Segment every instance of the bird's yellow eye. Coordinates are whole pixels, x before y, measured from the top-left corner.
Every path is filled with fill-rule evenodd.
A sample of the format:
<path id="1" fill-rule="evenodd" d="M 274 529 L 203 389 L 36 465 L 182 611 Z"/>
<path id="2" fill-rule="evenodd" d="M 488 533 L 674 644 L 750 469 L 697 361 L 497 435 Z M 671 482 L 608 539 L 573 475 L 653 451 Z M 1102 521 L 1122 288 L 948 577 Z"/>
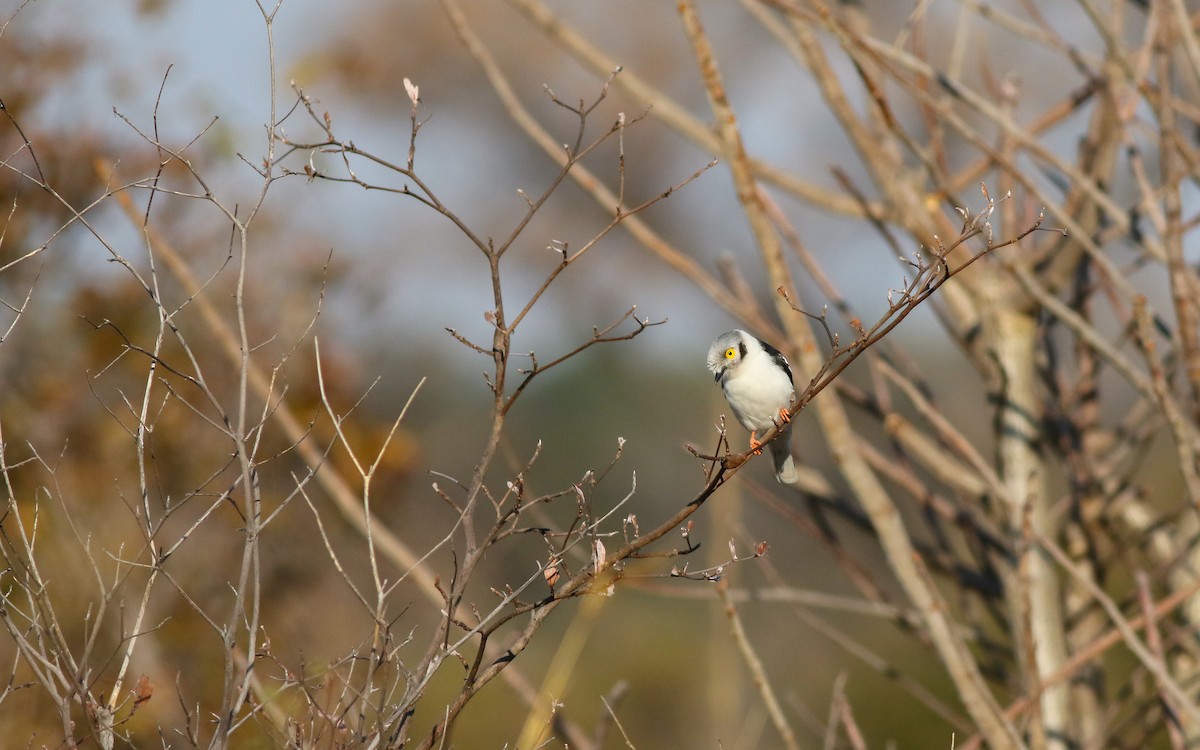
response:
<path id="1" fill-rule="evenodd" d="M 732 359 L 736 358 L 737 354 L 737 349 L 732 347 L 725 350 L 724 355 L 726 359 Z"/>

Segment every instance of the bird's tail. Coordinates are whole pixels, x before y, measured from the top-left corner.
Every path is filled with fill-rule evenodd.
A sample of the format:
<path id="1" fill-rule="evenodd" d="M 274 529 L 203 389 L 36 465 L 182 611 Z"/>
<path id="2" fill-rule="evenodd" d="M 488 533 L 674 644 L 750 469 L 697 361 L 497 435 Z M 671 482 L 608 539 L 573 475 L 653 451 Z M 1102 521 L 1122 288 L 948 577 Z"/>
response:
<path id="1" fill-rule="evenodd" d="M 790 440 L 781 438 L 771 442 L 770 446 L 777 480 L 781 483 L 790 485 L 796 482 L 798 477 L 794 461 L 790 449 Z"/>

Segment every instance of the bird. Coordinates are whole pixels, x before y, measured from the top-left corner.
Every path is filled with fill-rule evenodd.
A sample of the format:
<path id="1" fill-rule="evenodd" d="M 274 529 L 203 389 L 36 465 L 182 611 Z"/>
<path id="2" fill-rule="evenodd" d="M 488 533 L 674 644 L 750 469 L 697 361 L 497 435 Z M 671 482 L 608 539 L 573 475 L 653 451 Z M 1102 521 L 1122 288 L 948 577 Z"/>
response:
<path id="1" fill-rule="evenodd" d="M 769 443 L 778 482 L 791 485 L 798 479 L 790 447 L 791 428 L 788 408 L 795 402 L 795 391 L 789 363 L 780 351 L 743 330 L 737 329 L 722 334 L 713 341 L 707 355 L 707 366 L 721 386 L 727 401 L 738 421 L 751 432 L 750 447 L 757 453 L 762 453 L 757 435 L 779 425 L 781 429 L 779 436 Z"/>

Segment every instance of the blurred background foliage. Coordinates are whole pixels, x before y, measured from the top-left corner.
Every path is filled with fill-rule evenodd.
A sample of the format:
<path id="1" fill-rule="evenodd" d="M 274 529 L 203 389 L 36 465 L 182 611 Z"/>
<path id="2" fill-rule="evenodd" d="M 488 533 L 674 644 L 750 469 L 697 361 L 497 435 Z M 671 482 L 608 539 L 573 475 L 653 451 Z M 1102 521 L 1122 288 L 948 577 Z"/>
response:
<path id="1" fill-rule="evenodd" d="M 101 694 L 113 678 L 147 570 L 116 564 L 144 554 L 133 511 L 141 501 L 130 404 L 145 388 L 148 360 L 126 345 L 146 346 L 159 328 L 155 305 L 105 245 L 148 272 L 143 220 L 187 263 L 228 326 L 236 283 L 230 225 L 206 200 L 128 190 L 128 206 L 106 190 L 159 173 L 159 188 L 194 194 L 198 185 L 176 162 L 163 169 L 148 133 L 180 150 L 225 205 L 250 206 L 256 200 L 270 114 L 267 40 L 259 10 L 250 1 L 18 2 L 0 3 L 0 98 L 9 117 L 0 128 L 1 300 L 24 310 L 0 348 L 0 422 L 16 513 L 39 526 L 41 565 L 65 640 L 82 648 L 96 613 L 97 577 L 126 576 L 95 639 L 87 679 Z M 425 379 L 384 455 L 371 492 L 377 517 L 420 553 L 444 536 L 455 517 L 430 486 L 467 482 L 486 439 L 491 396 L 481 373 L 492 364 L 445 333 L 448 327 L 477 342 L 490 339 L 491 280 L 485 259 L 441 215 L 399 195 L 292 177 L 275 182 L 253 228 L 244 300 L 253 358 L 267 368 L 281 361 L 276 388 L 341 475 L 354 478 L 353 460 L 337 441 L 317 385 L 313 336 L 318 337 L 326 393 L 359 457 L 374 456 L 416 385 Z M 547 362 L 636 305 L 639 316 L 667 322 L 626 343 L 594 348 L 536 380 L 510 419 L 489 479 L 496 491 L 542 446 L 526 482 L 534 494 L 556 491 L 608 466 L 623 438 L 624 452 L 591 501 L 607 508 L 637 488 L 626 509 L 646 528 L 672 513 L 703 485 L 703 467 L 684 448 L 712 449 L 724 403 L 702 363 L 709 340 L 740 322 L 620 229 L 552 286 L 512 345 Z M 842 674 L 860 728 L 873 746 L 950 747 L 955 726 L 914 699 L 886 675 L 902 674 L 954 706 L 954 689 L 918 633 L 898 619 L 769 593 L 860 594 L 838 560 L 850 557 L 879 588 L 878 613 L 905 601 L 867 524 L 775 484 L 765 463 L 757 460 L 696 517 L 694 569 L 724 563 L 731 538 L 743 554 L 766 540 L 770 555 L 727 570 L 746 628 L 807 747 L 824 737 L 833 685 Z M 478 235 L 504 239 L 526 210 L 518 191 L 540 194 L 558 169 L 515 125 L 437 3 L 283 1 L 273 31 L 279 112 L 292 108 L 294 81 L 355 145 L 402 163 L 409 143 L 407 78 L 420 86 L 422 126 L 416 148 L 417 171 Z M 559 609 L 517 663 L 529 686 L 557 668 L 571 671 L 560 711 L 586 728 L 606 714 L 601 697 L 628 686 L 614 713 L 635 747 L 775 747 L 778 743 L 709 583 L 669 578 L 670 560 L 633 562 L 611 600 Z M 180 592 L 208 611 L 225 606 L 241 545 L 239 510 L 231 503 L 202 524 L 170 560 L 171 585 L 155 588 L 130 674 L 150 676 L 155 695 L 122 720 L 122 742 L 141 748 L 183 742 L 173 733 L 221 694 L 222 646 Z M 872 175 L 807 73 L 741 2 L 700 3 L 748 149 L 755 157 L 830 193 L 843 191 L 834 169 L 861 187 Z M 914 47 L 930 64 L 995 97 L 1010 87 L 1012 116 L 1023 123 L 1088 82 L 1057 48 L 987 20 L 976 2 L 866 3 L 851 10 L 875 37 Z M 318 675 L 371 640 L 373 624 L 331 563 L 313 511 L 297 499 L 262 538 L 264 681 L 283 673 Z M 712 117 L 673 3 L 551 3 L 553 14 L 704 123 Z M 526 107 L 558 139 L 569 142 L 577 125 L 543 90 L 569 102 L 595 99 L 603 82 L 539 30 L 514 2 L 471 0 L 462 7 Z M 167 522 L 180 534 L 237 478 L 226 441 L 187 405 L 184 379 L 159 371 L 179 398 L 159 392 L 147 466 L 157 500 L 191 498 Z M 639 217 L 714 275 L 722 261 L 738 269 L 757 303 L 770 310 L 773 292 L 725 169 L 718 166 Z M 781 191 L 776 199 L 828 275 L 866 321 L 878 318 L 905 270 L 871 223 Z M 995 446 L 991 394 L 967 356 L 923 307 L 890 340 L 923 368 L 943 414 L 987 456 Z M 558 261 L 550 243 L 579 247 L 609 221 L 605 211 L 568 179 L 507 257 L 506 293 L 519 305 Z M 661 121 L 654 107 L 622 136 L 626 203 L 635 205 L 686 179 L 714 156 Z M 18 664 L 0 707 L 0 734 L 21 746 L 69 747 L 55 713 L 7 640 L 0 640 L 2 661 Z M 471 704 L 453 735 L 457 747 L 512 747 L 531 708 L 514 685 L 493 683 Z M 181 284 L 161 272 L 161 296 L 220 395 L 236 397 L 238 369 Z M 1015 0 L 999 11 L 1045 28 L 1087 59 L 1104 57 L 1105 43 L 1083 2 L 1040 8 Z M 548 545 L 531 536 L 493 551 L 477 582 L 477 597 L 535 574 Z M 263 431 L 263 505 L 270 513 L 306 471 L 286 435 Z M 311 499 L 352 578 L 369 575 L 360 535 L 315 488 Z M 1181 494 L 1177 470 L 1161 438 L 1132 476 L 1162 509 Z M 395 593 L 395 633 L 412 634 L 414 663 L 438 618 L 410 582 Z M 460 688 L 453 662 L 439 672 L 414 720 L 420 738 Z M 1046 148 L 1075 154 L 1096 105 L 1082 104 L 1043 135 Z M 825 473 L 830 455 L 812 416 L 799 417 L 795 447 L 807 464 Z M 896 116 L 926 137 L 945 127 L 890 83 Z M 1111 250 L 1153 300 L 1165 283 L 1138 264 L 1139 247 L 1117 239 Z M 645 107 L 615 86 L 593 120 L 595 130 Z M 821 40 L 863 110 L 870 99 L 834 38 Z M 977 653 L 986 673 L 1002 685 L 1012 654 L 984 642 Z M 1139 40 L 1145 11 L 1138 3 L 1104 3 L 1104 14 L 1125 13 L 1127 41 Z M 944 162 L 960 166 L 980 156 L 977 145 L 944 133 Z M 618 178 L 615 139 L 586 162 L 610 185 Z M 1103 420 L 1118 421 L 1133 396 L 1113 381 Z M 571 629 L 588 634 L 576 662 L 553 661 Z M 937 546 L 937 526 L 906 506 L 918 543 Z M 1022 194 L 999 224 L 1012 231 L 1037 202 Z M 246 728 L 234 747 L 275 747 L 278 737 Z M 809 309 L 827 302 L 792 258 Z M 1133 178 L 1122 172 L 1111 189 L 1126 204 L 1137 198 Z M 867 667 L 848 642 L 886 656 L 887 668 Z M 456 561 L 444 547 L 427 564 L 447 578 Z M 547 508 L 547 526 L 568 526 L 575 507 Z M 846 387 L 872 389 L 875 375 L 855 366 Z M 311 129 L 297 110 L 279 128 L 289 135 Z M 1030 164 L 1031 179 L 1052 187 L 1062 176 Z M 899 246 L 909 254 L 926 241 L 899 227 Z M 995 123 L 975 116 L 983 141 L 999 139 Z M 1118 653 L 1112 675 L 1129 675 L 1137 665 Z M 364 167 L 363 180 L 395 183 L 394 176 Z M 295 694 L 279 695 L 284 712 L 304 710 Z M 186 353 L 169 340 L 163 360 L 180 362 Z M 879 430 L 869 405 L 859 419 L 864 431 Z M 978 607 L 942 582 L 955 607 Z M 316 168 L 336 170 L 338 156 L 317 155 Z M 1164 743 L 1161 731 L 1126 735 Z M 797 613 L 819 612 L 825 631 Z"/>

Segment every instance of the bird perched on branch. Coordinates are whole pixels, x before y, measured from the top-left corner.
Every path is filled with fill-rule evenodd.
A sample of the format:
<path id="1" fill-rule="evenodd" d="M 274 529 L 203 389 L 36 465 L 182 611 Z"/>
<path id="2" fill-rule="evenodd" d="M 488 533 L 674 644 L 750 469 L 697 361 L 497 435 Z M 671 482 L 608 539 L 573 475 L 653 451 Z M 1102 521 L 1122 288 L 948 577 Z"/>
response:
<path id="1" fill-rule="evenodd" d="M 780 435 L 769 444 L 774 463 L 777 481 L 787 484 L 795 483 L 797 475 L 790 449 L 790 417 L 787 410 L 796 399 L 790 366 L 782 353 L 770 345 L 739 329 L 722 334 L 712 344 L 707 356 L 707 366 L 721 385 L 725 396 L 737 420 L 751 432 L 750 447 L 758 454 L 763 443 L 756 438 L 776 426 L 782 426 Z"/>

